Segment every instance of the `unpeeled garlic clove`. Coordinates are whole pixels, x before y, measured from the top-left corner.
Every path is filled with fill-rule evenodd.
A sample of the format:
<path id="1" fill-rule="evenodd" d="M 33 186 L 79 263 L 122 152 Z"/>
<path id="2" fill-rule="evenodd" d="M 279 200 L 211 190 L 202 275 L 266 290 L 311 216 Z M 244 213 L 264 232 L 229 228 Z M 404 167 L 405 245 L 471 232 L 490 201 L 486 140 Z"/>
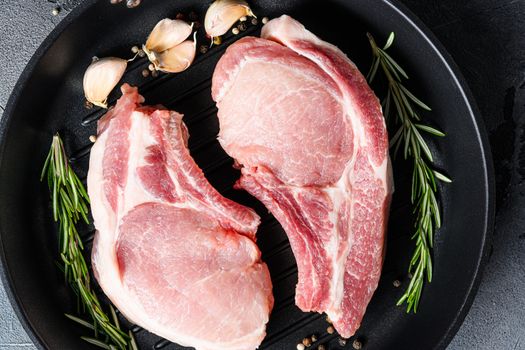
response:
<path id="1" fill-rule="evenodd" d="M 193 28 L 193 24 L 189 24 L 182 20 L 166 18 L 158 22 L 150 34 L 144 46 L 146 48 L 146 52 L 162 52 L 180 44 L 191 34 Z"/>
<path id="2" fill-rule="evenodd" d="M 187 40 L 176 46 L 157 54 L 156 55 L 156 60 L 154 63 L 156 69 L 164 72 L 171 73 L 176 73 L 181 72 L 188 68 L 194 60 L 196 52 L 196 42 L 195 37 L 193 41 Z"/>
<path id="3" fill-rule="evenodd" d="M 103 108 L 107 108 L 107 97 L 122 77 L 127 67 L 127 61 L 123 59 L 114 57 L 108 57 L 93 61 L 87 69 L 84 75 L 83 84 L 84 93 L 87 100 L 93 104 Z"/>
<path id="4" fill-rule="evenodd" d="M 241 18 L 245 16 L 251 16 L 255 17 L 247 2 L 242 0 L 216 0 L 211 4 L 206 13 L 204 24 L 206 32 L 211 38 L 220 36 L 226 33 L 232 26 L 236 22 Z"/>

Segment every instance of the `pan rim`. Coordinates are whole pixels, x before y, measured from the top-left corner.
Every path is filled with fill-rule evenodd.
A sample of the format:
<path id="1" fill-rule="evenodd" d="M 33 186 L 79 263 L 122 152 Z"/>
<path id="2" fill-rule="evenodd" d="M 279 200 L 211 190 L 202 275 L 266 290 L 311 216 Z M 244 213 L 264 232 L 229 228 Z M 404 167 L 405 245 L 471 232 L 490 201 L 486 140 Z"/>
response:
<path id="1" fill-rule="evenodd" d="M 472 305 L 482 279 L 484 271 L 489 259 L 489 254 L 493 241 L 495 217 L 495 184 L 492 154 L 485 124 L 476 102 L 464 77 L 455 61 L 445 48 L 429 28 L 413 13 L 403 4 L 396 0 L 382 0 L 410 24 L 431 47 L 450 73 L 465 102 L 474 125 L 480 147 L 481 155 L 483 159 L 485 203 L 485 220 L 482 246 L 475 270 L 469 285 L 468 291 L 464 297 L 463 302 L 454 319 L 434 349 L 445 349 L 456 335 Z"/>
<path id="2" fill-rule="evenodd" d="M 429 46 L 449 72 L 460 93 L 462 99 L 466 105 L 476 133 L 483 162 L 483 192 L 485 197 L 483 231 L 481 235 L 482 239 L 482 248 L 469 284 L 468 291 L 464 295 L 462 303 L 450 325 L 434 348 L 443 349 L 448 345 L 459 329 L 471 307 L 482 279 L 483 273 L 488 261 L 490 248 L 492 244 L 495 218 L 495 193 L 494 170 L 490 146 L 483 119 L 468 85 L 459 68 L 453 59 L 429 28 L 413 13 L 403 4 L 396 0 L 377 0 L 388 6 L 413 28 Z M 12 91 L 0 122 L 0 168 L 3 163 L 5 148 L 5 138 L 10 125 L 13 113 L 20 99 L 20 92 L 24 90 L 37 64 L 55 42 L 76 19 L 100 0 L 84 0 L 62 19 L 44 40 L 34 53 L 22 72 Z M 7 262 L 2 238 L 7 231 L 0 221 L 0 277 L 9 300 L 17 317 L 31 340 L 38 349 L 50 349 L 49 345 L 33 325 L 26 311 L 17 295 Z"/>

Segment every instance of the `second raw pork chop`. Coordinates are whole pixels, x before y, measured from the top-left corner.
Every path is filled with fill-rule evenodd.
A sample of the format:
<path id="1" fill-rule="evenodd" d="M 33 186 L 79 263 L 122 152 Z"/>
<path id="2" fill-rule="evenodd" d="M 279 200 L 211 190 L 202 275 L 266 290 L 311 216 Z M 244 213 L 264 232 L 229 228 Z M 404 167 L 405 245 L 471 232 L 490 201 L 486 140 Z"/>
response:
<path id="1" fill-rule="evenodd" d="M 285 229 L 298 264 L 298 283 L 296 289 L 296 304 L 304 311 L 326 312 L 342 336 L 349 337 L 355 333 L 379 281 L 383 259 L 384 243 L 392 185 L 387 133 L 378 100 L 355 65 L 336 47 L 319 39 L 290 17 L 283 16 L 267 23 L 262 30 L 262 38 L 246 37 L 231 45 L 218 63 L 213 76 L 212 95 L 217 104 L 220 127 L 219 140 L 224 149 L 242 166 L 242 175 L 238 184 L 264 203 Z"/>
<path id="2" fill-rule="evenodd" d="M 152 332 L 177 343 L 203 350 L 229 349 L 234 350 L 254 350 L 265 336 L 265 328 L 273 304 L 272 287 L 267 265 L 261 262 L 259 250 L 253 241 L 260 219 L 252 210 L 226 199 L 213 189 L 191 157 L 186 146 L 188 135 L 180 114 L 160 108 L 141 106 L 143 99 L 135 89 L 126 84 L 122 88 L 123 95 L 114 107 L 99 121 L 98 138 L 91 151 L 88 185 L 94 221 L 97 231 L 93 247 L 92 261 L 95 275 L 104 292 L 128 319 Z"/>

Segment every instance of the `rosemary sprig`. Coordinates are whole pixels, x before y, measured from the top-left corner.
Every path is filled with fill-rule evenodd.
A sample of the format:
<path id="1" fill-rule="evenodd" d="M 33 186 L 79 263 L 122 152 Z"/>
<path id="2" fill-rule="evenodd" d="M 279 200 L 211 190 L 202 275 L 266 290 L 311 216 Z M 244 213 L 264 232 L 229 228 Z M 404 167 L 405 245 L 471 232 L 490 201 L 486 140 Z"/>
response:
<path id="1" fill-rule="evenodd" d="M 392 31 L 383 48 L 378 47 L 371 34 L 367 34 L 373 53 L 373 61 L 367 77 L 368 82 L 372 83 L 380 67 L 388 83 L 388 87 L 386 95 L 382 102 L 384 115 L 391 126 L 397 128 L 390 139 L 390 147 L 394 147 L 394 157 L 402 147 L 405 160 L 411 158 L 413 162 L 411 197 L 415 219 L 415 232 L 411 238 L 415 241 L 416 247 L 409 265 L 408 271 L 410 282 L 403 296 L 398 300 L 397 305 L 407 303 L 407 312 L 417 311 L 425 279 L 430 283 L 432 279 L 432 252 L 434 233 L 441 225 L 440 207 L 436 198 L 437 188 L 437 180 L 450 183 L 451 179 L 433 168 L 433 156 L 421 132 L 441 137 L 445 136 L 444 133 L 430 126 L 422 124 L 417 108 L 427 111 L 432 109 L 412 94 L 402 83 L 403 79 L 408 79 L 406 72 L 386 51 L 392 46 L 395 37 Z M 395 114 L 395 120 L 388 120 L 391 113 Z"/>
<path id="2" fill-rule="evenodd" d="M 65 151 L 62 141 L 58 133 L 53 138 L 52 143 L 41 174 L 41 181 L 47 180 L 52 202 L 53 217 L 59 226 L 59 235 L 60 255 L 62 262 L 59 267 L 64 271 L 65 277 L 81 303 L 83 311 L 90 315 L 92 322 L 88 322 L 78 317 L 66 314 L 68 318 L 92 330 L 95 338 L 81 337 L 86 341 L 106 349 L 137 349 L 132 336 L 127 334 L 120 329 L 115 313 L 112 307 L 113 323 L 103 310 L 101 304 L 92 287 L 90 275 L 83 254 L 84 247 L 77 231 L 76 225 L 80 219 L 88 223 L 89 199 L 85 188 L 70 166 Z"/>

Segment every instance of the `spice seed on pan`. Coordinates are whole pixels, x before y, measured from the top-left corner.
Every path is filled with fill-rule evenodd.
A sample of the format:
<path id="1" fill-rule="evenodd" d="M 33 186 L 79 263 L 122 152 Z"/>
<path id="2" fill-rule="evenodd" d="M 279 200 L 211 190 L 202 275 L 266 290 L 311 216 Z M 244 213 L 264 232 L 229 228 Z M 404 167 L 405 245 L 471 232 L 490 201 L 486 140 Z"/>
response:
<path id="1" fill-rule="evenodd" d="M 307 337 L 308 338 L 304 338 L 302 341 L 303 345 L 307 346 L 305 347 L 310 347 L 312 343 L 311 339 Z"/>
<path id="2" fill-rule="evenodd" d="M 393 282 L 393 286 L 397 288 L 401 286 L 401 282 L 398 280 L 394 280 Z"/>

